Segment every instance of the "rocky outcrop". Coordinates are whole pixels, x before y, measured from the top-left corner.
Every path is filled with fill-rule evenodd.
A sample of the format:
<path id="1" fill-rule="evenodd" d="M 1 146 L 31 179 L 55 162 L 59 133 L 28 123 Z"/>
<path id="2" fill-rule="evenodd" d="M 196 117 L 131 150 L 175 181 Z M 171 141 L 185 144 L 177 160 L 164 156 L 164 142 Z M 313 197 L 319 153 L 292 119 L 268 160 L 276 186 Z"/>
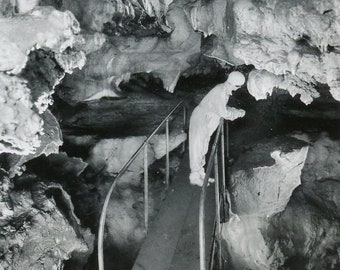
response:
<path id="1" fill-rule="evenodd" d="M 60 119 L 62 119 L 61 126 L 69 135 L 79 135 L 77 130 L 82 130 L 82 134 L 96 134 L 106 138 L 115 137 L 130 136 L 149 135 L 161 122 L 173 108 L 180 101 L 180 97 L 174 97 L 167 93 L 163 96 L 159 93 L 155 92 L 151 93 L 145 89 L 141 91 L 125 91 L 121 93 L 125 96 L 118 99 L 111 99 L 95 100 L 74 106 L 70 106 L 64 103 L 58 104 L 58 111 Z M 182 122 L 181 111 L 178 111 L 172 125 L 172 129 L 182 129 Z"/>
<path id="2" fill-rule="evenodd" d="M 284 212 L 278 214 L 270 220 L 270 225 L 266 228 L 265 237 L 266 244 L 271 250 L 272 269 L 301 269 L 317 270 L 320 269 L 337 269 L 340 265 L 339 249 L 340 239 L 340 224 L 338 219 L 330 218 L 325 212 L 323 208 L 316 207 L 304 194 L 303 186 L 300 186 L 294 193 Z M 327 197 L 322 198 L 327 199 Z"/>
<path id="3" fill-rule="evenodd" d="M 61 55 L 68 47 L 72 47 L 77 40 L 76 34 L 80 33 L 80 28 L 78 23 L 71 12 L 67 11 L 63 12 L 58 11 L 51 7 L 37 7 L 28 13 L 7 18 L 0 18 L 1 38 L 0 71 L 12 74 L 18 74 L 25 66 L 28 59 L 28 53 L 32 50 L 41 48 L 55 52 L 58 59 L 62 57 Z M 80 67 L 84 62 L 79 63 Z M 61 65 L 63 61 L 58 61 Z"/>
<path id="4" fill-rule="evenodd" d="M 185 1 L 134 1 L 130 2 L 101 0 L 96 2 L 90 1 L 63 1 L 63 7 L 72 11 L 80 22 L 89 40 L 93 40 L 90 36 L 106 33 L 106 42 L 101 43 L 101 47 L 87 54 L 88 61 L 84 69 L 67 77 L 64 83 L 65 88 L 60 89 L 65 100 L 78 101 L 97 99 L 106 96 L 116 97 L 121 95 L 119 85 L 122 81 L 129 81 L 130 75 L 144 72 L 148 73 L 152 72 L 154 76 L 160 78 L 163 82 L 164 88 L 172 93 L 181 74 L 190 66 L 190 59 L 200 52 L 201 35 L 193 31 L 186 11 L 190 8 L 190 4 Z M 71 94 L 67 90 L 71 88 Z"/>
<path id="5" fill-rule="evenodd" d="M 1 258 L 0 269 L 62 269 L 63 262 L 69 259 L 73 253 L 83 254 L 85 260 L 90 253 L 92 248 L 90 243 L 94 240 L 90 232 L 81 229 L 79 222 L 74 215 L 72 202 L 61 186 L 52 183 L 46 184 L 40 182 L 36 182 L 37 178 L 29 177 L 30 185 L 34 181 L 33 187 L 29 190 L 18 188 L 18 181 L 15 191 L 13 185 L 6 176 L 1 176 L 0 206 L 2 214 L 0 218 L 1 227 L 0 231 L 1 239 Z M 21 185 L 25 185 L 25 180 L 21 179 Z M 52 194 L 51 198 L 47 197 Z"/>
<path id="6" fill-rule="evenodd" d="M 308 147 L 304 142 L 294 139 L 284 138 L 277 138 L 269 142 L 258 143 L 240 157 L 233 167 L 231 177 L 230 192 L 232 212 L 230 221 L 223 228 L 223 236 L 226 242 L 231 260 L 231 265 L 236 269 L 250 268 L 251 269 L 272 269 L 272 263 L 271 252 L 264 238 L 263 232 L 266 228 L 269 218 L 279 212 L 285 209 L 294 189 L 301 184 L 300 176 L 306 157 L 308 151 Z"/>
<path id="7" fill-rule="evenodd" d="M 302 94 L 301 100 L 307 104 L 318 95 L 313 85 L 317 82 L 328 84 L 333 97 L 339 101 L 339 70 L 340 54 L 338 48 L 340 44 L 339 11 L 339 5 L 334 1 L 309 1 L 305 0 L 281 2 L 276 0 L 256 1 L 251 0 L 231 1 L 214 0 L 216 1 L 196 1 L 195 5 L 190 12 L 192 25 L 194 29 L 202 32 L 206 35 L 213 35 L 217 36 L 212 49 L 207 54 L 222 61 L 230 62 L 237 65 L 244 63 L 254 65 L 257 70 L 265 70 L 281 80 L 289 80 L 279 86 L 283 89 L 287 89 L 294 96 L 297 92 Z M 297 89 L 291 92 L 292 86 Z M 257 89 L 251 89 L 253 93 Z"/>
<path id="8" fill-rule="evenodd" d="M 265 99 L 270 95 L 271 95 L 275 88 L 283 89 L 287 90 L 292 97 L 300 94 L 300 100 L 308 106 L 312 101 L 320 96 L 319 92 L 315 89 L 312 82 L 306 82 L 291 74 L 281 75 L 276 75 L 272 73 L 265 70 L 254 70 L 250 72 L 247 83 L 247 88 L 250 94 L 254 96 L 256 100 Z"/>
<path id="9" fill-rule="evenodd" d="M 320 95 L 314 85 L 318 83 L 327 84 L 333 97 L 339 101 L 339 66 L 340 58 L 339 47 L 340 43 L 339 14 L 339 6 L 332 0 L 321 2 L 316 0 L 310 1 L 304 0 L 283 2 L 276 0 L 256 1 L 252 0 L 232 1 L 215 0 L 211 1 L 171 1 L 155 0 L 126 2 L 101 0 L 95 4 L 89 1 L 64 1 L 63 7 L 74 12 L 84 28 L 92 32 L 103 32 L 110 36 L 100 52 L 88 55 L 89 61 L 85 71 L 70 77 L 65 85 L 83 92 L 78 96 L 79 100 L 119 95 L 119 83 L 128 80 L 130 75 L 140 72 L 150 72 L 162 79 L 165 89 L 172 92 L 180 75 L 191 66 L 186 62 L 199 53 L 219 60 L 221 64 L 239 65 L 243 64 L 254 65 L 258 72 L 256 76 L 251 76 L 252 80 L 262 80 L 260 76 L 266 76 L 265 71 L 281 83 L 275 87 L 287 90 L 293 96 L 300 94 L 302 102 L 308 104 Z M 202 33 L 204 37 L 215 37 L 209 50 L 200 49 L 201 37 L 197 32 Z M 262 82 L 254 82 L 248 85 L 255 97 L 259 97 L 258 89 L 253 87 Z M 273 87 L 266 86 L 268 92 L 272 93 Z"/>
<path id="10" fill-rule="evenodd" d="M 41 115 L 43 122 L 43 134 L 39 136 L 40 144 L 34 153 L 26 155 L 10 154 L 2 155 L 1 159 L 3 164 L 5 163 L 7 165 L 2 165 L 2 168 L 7 170 L 11 178 L 16 175 L 20 175 L 24 169 L 22 167 L 26 162 L 31 160 L 41 155 L 45 155 L 47 156 L 53 153 L 59 153 L 59 146 L 62 145 L 62 137 L 59 125 L 57 121 L 53 115 L 48 109 Z"/>
<path id="11" fill-rule="evenodd" d="M 233 168 L 230 187 L 232 208 L 234 213 L 238 215 L 253 215 L 267 217 L 284 210 L 289 200 L 294 189 L 301 184 L 301 171 L 304 165 L 308 151 L 308 146 L 303 146 L 303 143 L 294 139 L 287 138 L 282 140 L 274 140 L 270 143 L 256 145 L 250 152 L 243 154 Z M 270 149 L 270 157 L 268 157 L 268 165 L 259 163 L 265 159 L 259 155 L 265 153 Z M 280 145 L 275 145 L 276 141 Z"/>
<path id="12" fill-rule="evenodd" d="M 339 142 L 332 140 L 325 134 L 318 136 L 309 136 L 300 133 L 292 135 L 300 141 L 288 140 L 286 146 L 299 145 L 304 141 L 310 145 L 279 155 L 274 155 L 275 165 L 271 159 L 264 160 L 264 152 L 272 151 L 277 148 L 269 144 L 258 144 L 250 150 L 251 154 L 243 154 L 233 168 L 231 194 L 232 209 L 231 218 L 223 227 L 223 234 L 230 257 L 231 265 L 236 269 L 248 268 L 253 269 L 335 269 L 340 266 L 340 260 L 338 247 L 340 242 L 340 224 L 338 220 L 339 202 L 339 183 L 338 154 Z M 285 153 L 288 149 L 282 145 L 278 148 Z M 285 185 L 280 187 L 275 183 L 279 183 L 284 179 Z M 287 170 L 284 169 L 289 163 L 291 167 Z M 244 167 L 254 168 L 242 171 Z M 302 150 L 309 148 L 308 153 Z"/>
<path id="13" fill-rule="evenodd" d="M 14 176 L 22 174 L 25 169 L 25 163 L 39 156 L 59 152 L 59 147 L 63 142 L 58 122 L 48 108 L 51 104 L 55 86 L 59 84 L 65 74 L 83 66 L 85 61 L 85 54 L 73 47 L 84 41 L 79 34 L 80 30 L 79 24 L 70 11 L 59 11 L 50 6 L 42 7 L 37 5 L 39 1 L 18 1 L 0 1 L 0 111 L 1 115 L 0 124 L 0 188 L 1 258 L 0 269 L 62 269 L 65 261 L 82 258 L 80 265 L 85 263 L 92 250 L 93 236 L 88 230 L 83 230 L 74 212 L 71 198 L 59 184 L 43 182 L 35 176 L 24 173 L 20 178 Z"/>
<path id="14" fill-rule="evenodd" d="M 39 146 L 40 142 L 38 138 L 42 131 L 42 121 L 38 114 L 32 110 L 33 105 L 30 99 L 30 90 L 27 88 L 25 80 L 7 75 L 3 73 L 0 73 L 0 83 L 1 107 L 0 111 L 2 116 L 0 124 L 1 130 L 0 151 L 19 154 L 29 154 L 34 152 L 35 148 Z"/>
<path id="15" fill-rule="evenodd" d="M 104 139 L 98 142 L 90 151 L 89 164 L 96 168 L 101 168 L 105 171 L 112 174 L 118 173 L 124 165 L 133 155 L 144 142 L 147 138 L 144 136 L 140 136 L 138 137 L 129 137 L 122 139 Z M 148 144 L 148 165 L 152 164 L 157 159 L 159 159 L 166 155 L 165 140 L 165 134 L 160 135 L 155 135 Z M 132 174 L 138 175 L 142 173 L 144 168 L 144 152 L 141 152 L 130 166 L 128 171 L 129 175 Z M 171 132 L 169 142 L 169 151 L 171 151 L 186 140 L 186 133 Z"/>
<path id="16" fill-rule="evenodd" d="M 37 1 L 17 1 L 16 6 L 13 4 L 13 10 L 18 12 L 9 13 L 0 18 L 0 44 L 1 48 L 0 55 L 0 105 L 2 116 L 0 122 L 1 133 L 0 138 L 0 152 L 22 155 L 35 154 L 37 150 L 42 144 L 44 129 L 44 120 L 42 115 L 52 102 L 51 95 L 55 86 L 60 82 L 66 72 L 71 72 L 75 68 L 83 66 L 85 58 L 82 52 L 72 51 L 71 47 L 82 39 L 77 35 L 80 31 L 79 24 L 71 13 L 58 11 L 51 7 L 36 7 Z M 30 53 L 38 49 L 42 49 L 37 53 Z"/>
<path id="17" fill-rule="evenodd" d="M 340 167 L 339 169 L 340 158 L 338 154 L 340 150 L 340 141 L 331 139 L 325 132 L 317 138 L 305 138 L 312 144 L 302 172 L 302 176 L 303 192 L 306 198 L 316 205 L 320 209 L 330 218 L 339 218 L 340 204 Z"/>

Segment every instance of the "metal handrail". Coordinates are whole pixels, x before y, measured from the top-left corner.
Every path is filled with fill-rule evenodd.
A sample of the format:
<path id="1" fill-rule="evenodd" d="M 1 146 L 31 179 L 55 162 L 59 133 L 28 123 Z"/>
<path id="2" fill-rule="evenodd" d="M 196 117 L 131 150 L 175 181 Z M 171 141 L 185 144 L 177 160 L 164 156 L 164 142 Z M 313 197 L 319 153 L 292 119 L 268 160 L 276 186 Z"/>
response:
<path id="1" fill-rule="evenodd" d="M 125 164 L 120 170 L 110 188 L 106 196 L 101 213 L 100 218 L 98 233 L 98 262 L 99 270 L 104 270 L 104 260 L 103 247 L 104 229 L 108 204 L 113 191 L 115 188 L 120 177 L 125 173 L 128 168 L 144 148 L 144 220 L 146 232 L 148 229 L 148 157 L 147 153 L 148 147 L 148 143 L 164 124 L 166 125 L 166 182 L 166 190 L 169 186 L 169 121 L 172 115 L 177 111 L 180 106 L 183 106 L 183 131 L 186 127 L 187 116 L 186 109 L 182 100 L 175 106 L 163 120 L 145 140 L 143 143 L 132 156 Z"/>
<path id="2" fill-rule="evenodd" d="M 221 118 L 215 137 L 209 159 L 205 176 L 201 190 L 200 198 L 199 211 L 199 238 L 200 260 L 200 270 L 206 270 L 206 262 L 205 239 L 205 209 L 206 191 L 208 184 L 208 180 L 213 166 L 214 164 L 215 182 L 215 202 L 216 206 L 215 221 L 214 238 L 217 238 L 218 248 L 218 256 L 219 269 L 221 269 L 222 260 L 221 253 L 221 239 L 220 210 L 221 202 L 220 193 L 221 195 L 220 188 L 218 170 L 218 162 L 217 145 L 221 137 L 221 151 L 222 163 L 221 161 L 222 169 L 222 189 L 224 188 L 224 184 L 225 178 L 224 173 L 225 173 L 224 150 L 224 120 L 225 119 Z M 222 200 L 224 200 L 224 191 L 223 189 Z M 211 262 L 214 260 L 212 258 Z M 213 249 L 215 248 L 213 245 Z"/>

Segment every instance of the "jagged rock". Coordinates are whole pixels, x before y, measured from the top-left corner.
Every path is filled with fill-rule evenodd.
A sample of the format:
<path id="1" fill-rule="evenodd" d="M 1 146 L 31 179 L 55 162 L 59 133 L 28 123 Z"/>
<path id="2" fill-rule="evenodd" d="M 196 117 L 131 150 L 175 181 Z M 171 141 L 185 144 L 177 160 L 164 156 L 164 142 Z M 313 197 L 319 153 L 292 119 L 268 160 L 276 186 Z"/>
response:
<path id="1" fill-rule="evenodd" d="M 254 65 L 257 70 L 265 70 L 276 75 L 287 75 L 291 77 L 287 83 L 282 85 L 283 89 L 289 90 L 294 85 L 294 91 L 303 95 L 307 89 L 307 97 L 312 93 L 312 99 L 317 94 L 314 88 L 315 81 L 329 85 L 330 91 L 335 99 L 339 100 L 339 69 L 340 55 L 338 49 L 332 49 L 340 45 L 339 6 L 335 1 L 325 1 L 321 2 L 316 0 L 311 1 L 303 0 L 295 1 L 291 0 L 283 2 L 275 0 L 257 1 L 248 0 L 232 1 L 214 0 L 216 1 L 196 1 L 194 7 L 190 10 L 191 18 L 191 23 L 194 29 L 201 31 L 206 35 L 214 35 L 218 38 L 214 41 L 214 48 L 206 54 L 225 62 L 230 62 L 236 65 L 244 63 Z M 308 98 L 301 100 L 307 104 L 312 101 Z"/>
<path id="2" fill-rule="evenodd" d="M 309 152 L 302 162 L 297 161 L 296 168 L 299 168 L 301 176 L 301 185 L 292 192 L 288 192 L 283 207 L 268 209 L 276 211 L 269 211 L 264 202 L 258 203 L 258 198 L 264 193 L 258 189 L 261 178 L 253 182 L 246 179 L 255 179 L 256 174 L 250 173 L 231 188 L 232 208 L 237 214 L 231 213 L 231 219 L 223 228 L 223 233 L 232 267 L 239 269 L 246 267 L 253 269 L 336 269 L 340 266 L 339 248 L 340 239 L 339 206 L 340 191 L 338 161 L 339 142 L 330 139 L 326 134 L 309 136 L 305 134 L 293 134 L 294 137 L 309 144 Z M 261 144 L 250 150 L 253 152 L 252 159 L 248 159 L 241 155 L 233 170 L 232 180 L 239 171 L 239 167 L 249 166 L 249 161 L 254 162 L 250 167 L 259 167 L 263 170 L 273 167 L 269 159 L 263 163 L 263 151 L 269 152 L 265 145 Z M 273 196 L 275 203 L 279 200 L 277 189 L 271 185 L 265 192 L 265 196 Z M 294 176 L 294 169 L 284 172 L 284 177 L 293 180 Z M 277 180 L 276 175 L 270 180 Z M 262 165 L 257 161 L 262 159 Z M 248 190 L 243 189 L 248 185 Z M 240 191 L 235 194 L 235 190 Z"/>
<path id="3" fill-rule="evenodd" d="M 308 148 L 303 142 L 295 139 L 287 138 L 278 138 L 270 140 L 273 142 L 259 143 L 249 151 L 240 156 L 232 171 L 230 192 L 233 212 L 239 215 L 246 215 L 269 216 L 279 212 L 283 211 L 289 200 L 293 190 L 301 184 L 300 174 L 306 159 Z M 262 155 L 271 155 L 266 157 Z"/>
<path id="4" fill-rule="evenodd" d="M 102 31 L 105 24 L 112 22 L 123 28 L 128 28 L 128 25 L 124 25 L 124 18 L 133 18 L 137 17 L 139 23 L 143 23 L 143 16 L 148 16 L 148 18 L 155 18 L 161 25 L 163 16 L 167 13 L 169 6 L 174 0 L 161 0 L 133 1 L 115 1 L 101 0 L 94 2 L 90 0 L 81 1 L 63 0 L 63 7 L 73 12 L 84 27 L 85 29 L 98 32 Z M 116 16 L 117 20 L 113 20 Z"/>
<path id="5" fill-rule="evenodd" d="M 98 169 L 103 169 L 107 172 L 112 173 L 118 173 L 123 166 L 144 142 L 146 138 L 144 135 L 139 137 L 129 137 L 122 139 L 105 139 L 100 141 L 94 146 L 90 152 L 89 164 Z M 152 164 L 156 159 L 160 159 L 166 154 L 165 145 L 165 134 L 161 135 L 155 135 L 148 144 L 148 165 Z M 139 174 L 143 172 L 144 166 L 144 152 L 142 151 L 128 169 L 129 172 L 135 174 Z M 174 149 L 184 141 L 186 140 L 186 133 L 170 132 L 169 147 L 170 151 Z"/>
<path id="6" fill-rule="evenodd" d="M 293 97 L 299 93 L 301 101 L 308 105 L 315 99 L 320 96 L 318 92 L 311 83 L 308 83 L 302 80 L 297 77 L 290 74 L 284 75 L 276 75 L 272 73 L 265 70 L 254 70 L 250 72 L 247 83 L 247 88 L 250 94 L 254 96 L 256 100 L 262 99 L 266 99 L 268 95 L 271 95 L 275 87 L 276 88 L 287 90 L 292 97 Z"/>
<path id="7" fill-rule="evenodd" d="M 307 138 L 311 144 L 310 148 L 302 174 L 303 193 L 305 194 L 306 198 L 310 200 L 326 213 L 331 218 L 335 217 L 339 218 L 340 214 L 340 167 L 339 169 L 340 158 L 338 154 L 340 150 L 340 141 L 331 139 L 324 132 L 318 139 Z"/>
<path id="8" fill-rule="evenodd" d="M 40 138 L 48 138 L 43 135 L 44 122 L 41 115 L 52 102 L 51 94 L 54 88 L 64 76 L 64 72 L 68 72 L 77 67 L 82 67 L 85 58 L 83 52 L 71 52 L 71 47 L 79 41 L 78 34 L 80 30 L 78 23 L 70 12 L 60 12 L 51 7 L 36 7 L 37 1 L 15 1 L 18 14 L 0 19 L 0 41 L 2 50 L 0 52 L 0 100 L 2 117 L 0 121 L 1 132 L 0 139 L 0 153 L 10 153 L 20 155 L 32 155 L 36 153 L 41 144 Z M 20 76 L 9 76 L 3 72 L 16 75 L 20 72 Z M 40 48 L 44 49 L 34 53 L 29 52 Z M 45 141 L 41 147 L 45 147 L 47 142 Z M 64 71 L 59 68 L 63 67 Z"/>
<path id="9" fill-rule="evenodd" d="M 83 134 L 99 134 L 106 137 L 117 137 L 128 136 L 149 135 L 153 131 L 170 111 L 180 100 L 180 98 L 169 96 L 162 97 L 158 94 L 144 91 L 138 92 L 127 92 L 121 92 L 127 97 L 118 99 L 103 99 L 99 101 L 93 101 L 71 107 L 66 104 L 60 104 L 58 112 L 62 128 L 68 135 L 78 135 L 77 130 L 81 129 Z M 182 122 L 182 117 L 177 117 L 173 122 L 173 128 L 181 128 Z M 63 94 L 57 90 L 59 95 Z M 178 116 L 182 113 L 179 111 Z"/>
<path id="10" fill-rule="evenodd" d="M 61 269 L 64 261 L 70 258 L 73 252 L 77 252 L 89 255 L 89 247 L 82 236 L 79 232 L 80 228 L 76 218 L 73 218 L 74 222 L 70 225 L 73 213 L 72 203 L 68 195 L 64 192 L 60 186 L 52 185 L 35 189 L 30 192 L 23 190 L 17 190 L 15 191 L 11 188 L 5 188 L 6 177 L 2 177 L 2 190 L 1 194 L 3 202 L 4 191 L 10 199 L 11 205 L 10 214 L 2 215 L 0 219 L 1 227 L 0 231 L 1 237 L 1 258 L 0 269 L 37 269 L 41 268 L 48 269 Z M 60 197 L 47 198 L 46 192 L 52 188 L 61 190 Z M 58 200 L 63 200 L 63 207 L 68 205 L 69 209 L 60 210 L 58 207 Z M 1 205 L 1 213 L 6 213 L 3 203 Z M 70 211 L 64 214 L 63 211 Z M 39 196 L 39 201 L 36 200 Z"/>
<path id="11" fill-rule="evenodd" d="M 278 269 L 273 267 L 273 261 L 281 258 L 279 254 L 274 258 L 265 238 L 266 228 L 271 217 L 285 209 L 295 188 L 301 184 L 301 171 L 304 165 L 309 147 L 303 141 L 287 137 L 277 137 L 268 142 L 262 142 L 250 147 L 248 151 L 242 154 L 233 166 L 231 174 L 230 194 L 232 211 L 230 220 L 223 228 L 223 238 L 225 239 L 232 267 L 236 269 L 242 269 L 246 268 L 255 269 Z"/>
<path id="12" fill-rule="evenodd" d="M 172 31 L 170 35 L 166 38 L 159 38 L 146 35 L 139 37 L 137 41 L 135 35 L 121 36 L 116 36 L 109 38 L 102 48 L 87 55 L 87 62 L 83 70 L 66 77 L 64 84 L 67 88 L 60 90 L 64 92 L 61 96 L 66 100 L 79 101 L 98 99 L 104 96 L 116 97 L 120 95 L 119 86 L 120 83 L 129 79 L 131 74 L 143 72 L 152 72 L 155 77 L 159 77 L 163 82 L 164 88 L 172 93 L 180 76 L 189 66 L 188 62 L 193 55 L 199 53 L 200 49 L 200 41 L 201 37 L 199 33 L 194 32 L 190 24 L 182 3 L 166 3 L 162 6 L 167 10 L 166 14 L 167 22 Z M 130 10 L 131 3 L 125 5 L 126 9 L 121 9 L 120 6 L 125 4 L 121 3 L 114 3 L 106 1 L 102 1 L 94 6 L 89 2 L 89 10 L 82 14 L 86 17 L 87 12 L 91 10 L 91 20 L 87 20 L 87 23 L 93 23 L 92 28 L 97 31 L 102 31 L 102 24 L 111 20 L 111 17 L 117 12 L 122 12 L 123 17 L 126 10 Z M 93 19 L 93 12 L 97 15 L 97 11 L 105 9 L 105 14 L 100 13 L 100 20 Z M 142 24 L 139 28 L 143 29 Z M 71 87 L 70 94 L 68 92 Z"/>
<path id="13" fill-rule="evenodd" d="M 262 232 L 265 230 L 268 225 L 266 220 L 257 216 L 247 215 L 240 216 L 236 215 L 231 215 L 230 219 L 227 224 L 224 225 L 222 229 L 222 237 L 225 241 L 224 244 L 226 247 L 229 259 L 228 266 L 233 269 L 250 269 L 254 270 L 275 269 L 277 268 L 271 268 L 272 259 L 271 256 L 271 251 L 267 245 Z M 276 259 L 279 261 L 280 257 L 278 253 Z"/>
<path id="14" fill-rule="evenodd" d="M 20 76 L 27 80 L 27 86 L 30 90 L 31 100 L 34 105 L 34 109 L 39 112 L 39 114 L 43 113 L 53 102 L 51 95 L 54 93 L 54 89 L 56 85 L 58 85 L 63 78 L 65 73 L 56 62 L 54 58 L 54 54 L 43 50 L 37 50 L 29 53 L 29 58 L 24 69 L 21 71 Z"/>
<path id="15" fill-rule="evenodd" d="M 62 137 L 60 129 L 59 124 L 55 118 L 52 113 L 47 110 L 42 115 L 43 123 L 43 127 L 44 133 L 39 137 L 39 141 L 41 142 L 40 146 L 35 150 L 35 153 L 26 155 L 17 155 L 15 154 L 6 156 L 7 162 L 7 169 L 9 172 L 11 178 L 16 174 L 20 174 L 22 170 L 21 166 L 28 161 L 43 154 L 47 156 L 53 153 L 59 153 L 59 146 L 62 145 Z"/>
<path id="16" fill-rule="evenodd" d="M 8 72 L 12 74 L 18 74 L 24 67 L 28 59 L 28 54 L 30 51 L 38 48 L 49 49 L 55 52 L 56 54 L 61 53 L 68 47 L 72 47 L 77 40 L 78 39 L 74 36 L 80 32 L 80 28 L 78 23 L 71 12 L 67 11 L 63 12 L 58 11 L 51 7 L 36 7 L 32 12 L 21 16 L 16 16 L 9 18 L 0 18 L 0 45 L 2 49 L 0 52 L 0 71 L 4 72 Z"/>
<path id="17" fill-rule="evenodd" d="M 338 269 L 340 266 L 339 245 L 340 247 L 340 222 L 336 219 L 327 217 L 323 209 L 317 208 L 312 204 L 308 204 L 308 200 L 303 194 L 303 186 L 300 186 L 294 193 L 290 202 L 284 212 L 278 214 L 271 219 L 270 224 L 266 229 L 265 237 L 267 245 L 272 251 L 271 256 L 272 260 L 271 269 L 306 269 L 310 270 L 327 269 Z"/>
<path id="18" fill-rule="evenodd" d="M 36 148 L 40 146 L 39 136 L 42 132 L 42 128 L 43 122 L 37 113 L 32 110 L 33 105 L 30 99 L 30 91 L 27 86 L 27 81 L 24 80 L 17 77 L 10 76 L 0 72 L 0 111 L 1 115 L 0 124 L 1 133 L 0 140 L 0 152 L 20 154 L 32 154 Z"/>

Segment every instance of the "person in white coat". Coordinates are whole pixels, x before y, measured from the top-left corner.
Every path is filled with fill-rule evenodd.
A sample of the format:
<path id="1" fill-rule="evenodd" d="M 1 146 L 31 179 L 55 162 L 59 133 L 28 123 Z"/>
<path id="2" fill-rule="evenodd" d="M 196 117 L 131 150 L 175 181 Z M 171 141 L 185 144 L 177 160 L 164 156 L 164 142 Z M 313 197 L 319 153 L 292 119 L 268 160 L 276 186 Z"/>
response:
<path id="1" fill-rule="evenodd" d="M 220 118 L 232 121 L 245 115 L 245 111 L 241 109 L 237 109 L 226 105 L 233 91 L 234 91 L 241 87 L 245 82 L 245 77 L 241 72 L 235 71 L 230 73 L 226 82 L 217 85 L 205 96 L 197 107 L 193 111 L 190 119 L 189 130 L 189 147 L 190 167 L 191 171 L 190 176 L 190 183 L 194 185 L 202 186 L 205 174 L 204 170 L 205 160 L 205 156 L 208 150 L 210 138 L 213 133 L 217 128 L 219 124 Z"/>

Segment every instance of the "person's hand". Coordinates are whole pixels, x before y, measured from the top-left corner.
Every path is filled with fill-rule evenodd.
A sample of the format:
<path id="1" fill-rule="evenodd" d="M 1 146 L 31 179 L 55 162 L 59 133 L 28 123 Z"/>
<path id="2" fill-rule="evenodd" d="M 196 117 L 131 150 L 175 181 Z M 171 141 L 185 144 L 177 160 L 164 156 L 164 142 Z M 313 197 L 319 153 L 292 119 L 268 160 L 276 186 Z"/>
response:
<path id="1" fill-rule="evenodd" d="M 241 109 L 238 110 L 239 114 L 239 118 L 241 118 L 245 116 L 245 110 Z"/>

